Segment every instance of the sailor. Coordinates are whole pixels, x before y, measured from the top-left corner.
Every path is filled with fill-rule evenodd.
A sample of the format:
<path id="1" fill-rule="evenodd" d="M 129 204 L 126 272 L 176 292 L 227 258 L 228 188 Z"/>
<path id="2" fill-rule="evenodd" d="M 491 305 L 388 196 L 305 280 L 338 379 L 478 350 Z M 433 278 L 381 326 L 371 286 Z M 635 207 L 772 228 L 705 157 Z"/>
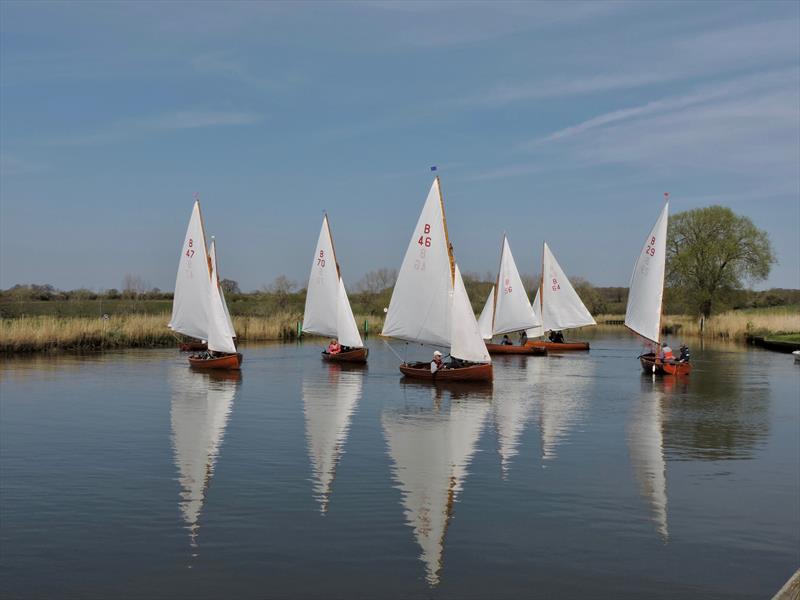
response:
<path id="1" fill-rule="evenodd" d="M 550 332 L 549 341 L 555 343 L 564 343 L 564 339 L 563 332 L 561 331 L 554 331 L 556 330 Z"/>
<path id="2" fill-rule="evenodd" d="M 332 339 L 329 344 L 327 350 L 328 354 L 334 355 L 341 352 L 341 347 L 337 339 Z"/>
<path id="3" fill-rule="evenodd" d="M 664 361 L 669 361 L 674 360 L 674 355 L 673 351 L 670 346 L 666 343 L 664 343 L 661 348 L 658 358 Z"/>
<path id="4" fill-rule="evenodd" d="M 680 347 L 680 351 L 679 360 L 681 362 L 690 362 L 690 351 L 688 347 L 683 343 Z"/>
<path id="5" fill-rule="evenodd" d="M 502 340 L 501 343 L 503 345 L 513 345 L 512 341 L 509 338 L 507 334 L 505 335 L 504 335 Z"/>
<path id="6" fill-rule="evenodd" d="M 527 333 L 526 331 L 522 331 L 520 335 L 520 346 L 524 346 L 527 344 L 528 338 Z"/>
<path id="7" fill-rule="evenodd" d="M 433 354 L 433 358 L 430 364 L 431 373 L 435 373 L 439 370 L 445 368 L 445 366 L 442 360 L 442 353 L 436 349 Z"/>

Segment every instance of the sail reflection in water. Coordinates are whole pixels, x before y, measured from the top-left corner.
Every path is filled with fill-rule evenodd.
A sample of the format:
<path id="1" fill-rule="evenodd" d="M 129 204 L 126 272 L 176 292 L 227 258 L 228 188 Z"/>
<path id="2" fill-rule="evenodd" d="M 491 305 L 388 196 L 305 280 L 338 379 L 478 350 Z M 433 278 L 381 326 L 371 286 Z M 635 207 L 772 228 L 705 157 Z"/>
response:
<path id="1" fill-rule="evenodd" d="M 565 442 L 572 431 L 583 419 L 587 410 L 591 392 L 595 384 L 594 380 L 595 362 L 587 355 L 577 356 L 571 355 L 564 357 L 549 357 L 544 361 L 529 360 L 527 364 L 528 381 L 536 391 L 535 396 L 539 403 L 539 414 L 541 433 L 542 457 L 546 460 L 557 459 L 557 447 Z"/>
<path id="2" fill-rule="evenodd" d="M 534 405 L 534 396 L 538 393 L 537 389 L 528 382 L 527 368 L 535 363 L 542 364 L 543 360 L 531 360 L 523 356 L 500 356 L 495 359 L 496 366 L 503 368 L 503 377 L 494 380 L 492 408 L 494 424 L 496 428 L 502 478 L 506 479 L 513 459 L 517 454 L 521 436 L 533 413 Z M 520 363 L 523 369 L 504 369 L 506 364 Z"/>
<path id="3" fill-rule="evenodd" d="M 666 467 L 663 448 L 662 411 L 663 394 L 655 388 L 649 377 L 643 376 L 642 392 L 633 411 L 629 427 L 628 441 L 632 467 L 640 487 L 640 493 L 650 505 L 659 534 L 666 543 L 668 539 L 667 506 Z"/>
<path id="4" fill-rule="evenodd" d="M 362 367 L 349 367 L 336 364 L 328 364 L 324 373 L 317 371 L 315 375 L 305 374 L 302 386 L 307 444 L 314 480 L 314 495 L 319 502 L 321 512 L 326 514 L 337 466 L 347 439 L 351 420 L 361 396 L 364 371 Z"/>
<path id="5" fill-rule="evenodd" d="M 169 375 L 172 389 L 171 412 L 171 421 L 174 456 L 181 488 L 181 501 L 179 505 L 185 522 L 191 534 L 191 543 L 195 547 L 200 517 L 209 485 L 241 376 L 240 372 L 198 373 L 179 365 L 171 369 Z"/>
<path id="6" fill-rule="evenodd" d="M 402 409 L 386 409 L 381 417 L 389 454 L 394 462 L 393 477 L 401 491 L 407 524 L 413 529 L 416 540 L 422 550 L 420 558 L 425 564 L 427 582 L 432 586 L 438 584 L 447 525 L 464 482 L 474 453 L 490 409 L 491 390 L 466 390 L 431 388 L 434 398 L 433 407 L 406 407 Z"/>

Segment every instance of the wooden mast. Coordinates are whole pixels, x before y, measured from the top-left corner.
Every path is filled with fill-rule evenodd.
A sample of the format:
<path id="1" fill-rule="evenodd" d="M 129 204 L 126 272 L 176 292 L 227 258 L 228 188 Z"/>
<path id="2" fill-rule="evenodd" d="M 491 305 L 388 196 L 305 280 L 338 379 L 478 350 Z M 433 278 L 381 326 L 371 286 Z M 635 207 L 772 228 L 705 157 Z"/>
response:
<path id="1" fill-rule="evenodd" d="M 449 257 L 451 277 L 451 289 L 454 285 L 455 279 L 455 266 L 454 255 L 451 243 L 450 243 L 443 200 L 443 196 L 440 179 L 438 175 L 436 175 L 435 180 L 437 184 L 437 188 L 439 193 L 440 204 L 446 245 Z"/>

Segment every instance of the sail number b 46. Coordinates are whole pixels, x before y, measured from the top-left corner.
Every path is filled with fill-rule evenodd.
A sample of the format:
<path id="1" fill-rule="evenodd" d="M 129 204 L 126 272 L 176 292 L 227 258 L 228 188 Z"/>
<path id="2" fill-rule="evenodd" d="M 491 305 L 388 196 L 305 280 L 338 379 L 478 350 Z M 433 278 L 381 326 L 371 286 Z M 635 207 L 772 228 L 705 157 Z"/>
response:
<path id="1" fill-rule="evenodd" d="M 429 234 L 431 229 L 429 224 L 425 223 L 423 230 L 423 235 L 420 236 L 417 243 L 421 246 L 430 247 L 431 245 L 431 238 L 424 234 Z"/>

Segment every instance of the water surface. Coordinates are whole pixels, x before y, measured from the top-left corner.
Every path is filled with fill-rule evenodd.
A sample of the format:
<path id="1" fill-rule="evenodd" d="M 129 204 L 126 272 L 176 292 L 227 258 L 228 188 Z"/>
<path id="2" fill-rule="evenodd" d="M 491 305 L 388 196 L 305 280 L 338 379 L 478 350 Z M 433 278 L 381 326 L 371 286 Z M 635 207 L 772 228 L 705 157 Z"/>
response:
<path id="1" fill-rule="evenodd" d="M 3 597 L 327 598 L 331 597 L 542 598 L 765 598 L 776 592 L 800 562 L 800 368 L 787 356 L 736 345 L 693 347 L 696 367 L 689 379 L 643 376 L 635 358 L 641 347 L 632 337 L 598 334 L 589 353 L 497 359 L 494 385 L 425 385 L 401 381 L 396 358 L 380 340 L 372 339 L 369 367 L 347 368 L 321 363 L 315 343 L 247 347 L 240 377 L 190 372 L 178 351 L 160 350 L 5 359 L 0 366 L 0 592 Z M 410 357 L 427 357 L 427 350 L 394 346 Z"/>

